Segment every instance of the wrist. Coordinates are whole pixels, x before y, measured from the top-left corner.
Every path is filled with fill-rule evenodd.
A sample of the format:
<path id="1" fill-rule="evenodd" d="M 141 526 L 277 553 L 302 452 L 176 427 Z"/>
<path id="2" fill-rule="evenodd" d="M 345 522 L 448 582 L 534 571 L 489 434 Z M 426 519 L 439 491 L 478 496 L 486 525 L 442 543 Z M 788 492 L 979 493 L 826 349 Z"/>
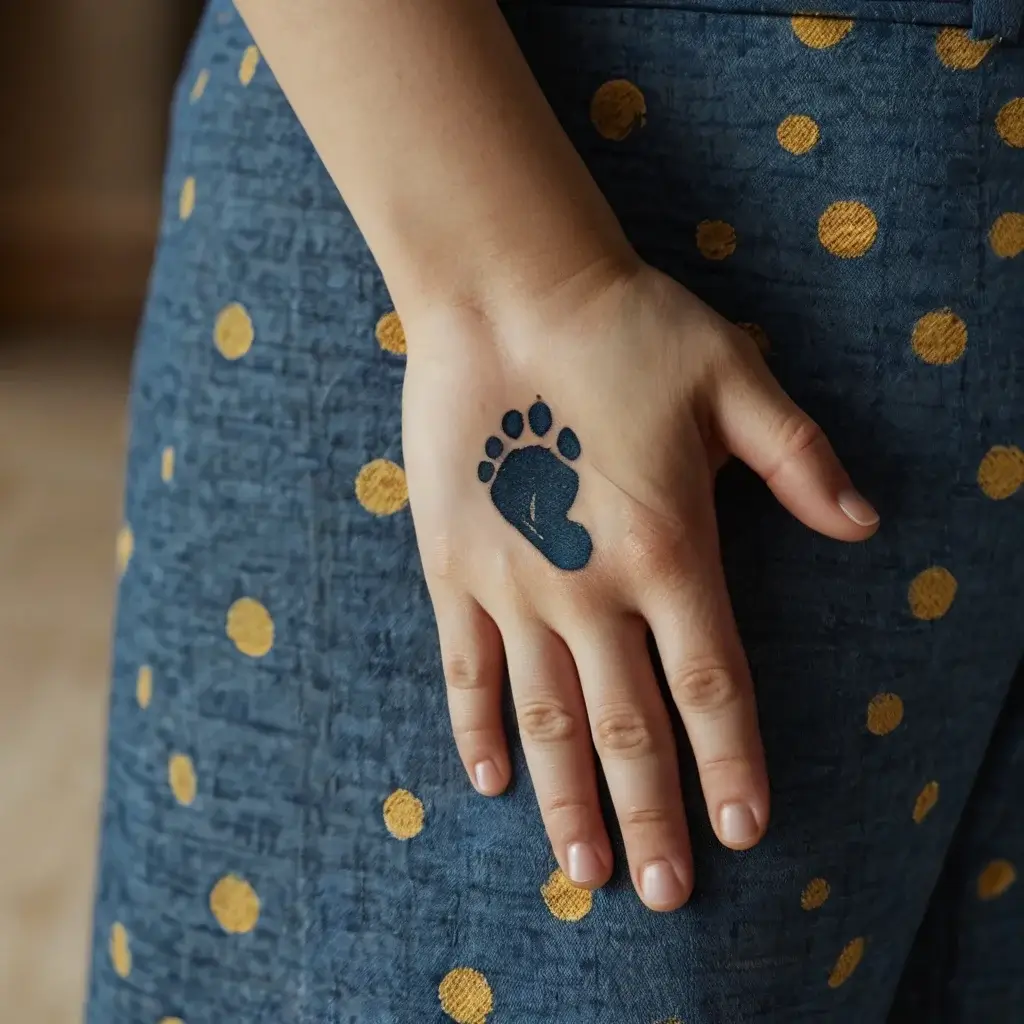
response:
<path id="1" fill-rule="evenodd" d="M 361 225 L 376 256 L 397 309 L 410 320 L 435 307 L 474 307 L 487 319 L 501 319 L 523 306 L 532 306 L 570 282 L 585 282 L 639 262 L 615 215 L 581 159 L 562 134 L 533 153 L 509 154 L 499 173 L 469 176 L 463 164 L 446 169 L 456 180 L 403 182 L 372 211 L 371 223 Z"/>
<path id="2" fill-rule="evenodd" d="M 452 259 L 439 258 L 398 277 L 386 275 L 390 292 L 405 326 L 411 352 L 418 347 L 418 339 L 436 339 L 444 322 L 473 323 L 475 332 L 510 345 L 510 355 L 522 354 L 542 323 L 548 323 L 590 303 L 593 298 L 634 277 L 643 264 L 615 222 L 614 231 L 580 230 L 555 238 L 548 233 L 526 245 L 487 245 L 479 256 L 467 251 Z M 417 330 L 430 324 L 430 330 Z"/>
<path id="3" fill-rule="evenodd" d="M 513 369 L 537 385 L 552 372 L 557 376 L 573 358 L 572 352 L 588 345 L 606 320 L 618 321 L 628 301 L 624 301 L 646 266 L 629 246 L 610 248 L 577 261 L 559 262 L 549 275 L 532 279 L 527 289 L 500 274 L 491 279 L 488 287 L 463 292 L 458 299 L 419 300 L 408 307 L 397 306 L 405 331 L 410 361 L 468 364 L 486 364 L 496 352 L 511 373 Z"/>

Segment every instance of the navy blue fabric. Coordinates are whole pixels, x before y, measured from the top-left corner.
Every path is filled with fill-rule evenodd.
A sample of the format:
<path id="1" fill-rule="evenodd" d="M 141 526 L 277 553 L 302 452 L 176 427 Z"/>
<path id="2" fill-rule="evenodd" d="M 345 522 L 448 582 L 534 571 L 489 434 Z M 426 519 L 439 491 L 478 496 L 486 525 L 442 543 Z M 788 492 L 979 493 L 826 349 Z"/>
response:
<path id="1" fill-rule="evenodd" d="M 824 16 L 865 20 L 940 26 L 967 27 L 972 25 L 975 3 L 987 0 L 872 0 L 818 0 L 811 6 L 800 5 L 792 0 L 631 0 L 627 5 L 615 0 L 519 0 L 544 6 L 578 6 L 586 8 L 647 8 L 698 12 L 702 11 L 738 15 L 798 15 L 811 13 Z"/>
<path id="2" fill-rule="evenodd" d="M 1024 0 L 975 0 L 972 28 L 972 35 L 979 40 L 995 37 L 1014 41 L 1019 39 L 1024 15 Z"/>
<path id="3" fill-rule="evenodd" d="M 567 893 L 558 878 L 519 751 L 513 790 L 490 802 L 472 792 L 451 741 L 435 632 L 401 480 L 402 346 L 379 323 L 392 305 L 370 253 L 284 98 L 226 0 L 208 9 L 175 100 L 162 230 L 134 371 L 125 517 L 135 540 L 121 580 L 88 1023 L 445 1024 L 736 1024 L 1013 1022 L 1024 1007 L 1024 888 L 1014 877 L 1024 858 L 1022 719 L 1006 702 L 1024 649 L 1024 156 L 1012 102 L 1024 96 L 1024 50 L 1007 44 L 948 60 L 963 41 L 931 27 L 860 17 L 807 46 L 788 17 L 635 6 L 509 4 L 504 10 L 551 103 L 642 254 L 734 321 L 760 326 L 774 373 L 823 428 L 884 519 L 872 541 L 851 547 L 813 535 L 777 506 L 762 484 L 737 465 L 723 471 L 718 494 L 724 562 L 755 680 L 773 788 L 773 827 L 757 849 L 737 855 L 714 842 L 689 759 L 682 761 L 699 883 L 693 902 L 673 915 L 647 912 L 621 871 L 588 905 Z M 629 81 L 636 122 L 608 126 L 594 97 L 605 83 Z"/>
<path id="4" fill-rule="evenodd" d="M 970 27 L 973 39 L 998 38 L 1011 41 L 1019 40 L 1024 16 L 1024 0 L 818 0 L 813 6 L 813 13 L 827 16 L 937 26 Z M 735 14 L 771 14 L 796 15 L 809 11 L 790 0 L 631 0 L 629 7 L 717 12 Z M 557 0 L 561 5 L 616 8 L 623 6 L 619 0 Z M 535 1 L 547 6 L 547 0 Z"/>

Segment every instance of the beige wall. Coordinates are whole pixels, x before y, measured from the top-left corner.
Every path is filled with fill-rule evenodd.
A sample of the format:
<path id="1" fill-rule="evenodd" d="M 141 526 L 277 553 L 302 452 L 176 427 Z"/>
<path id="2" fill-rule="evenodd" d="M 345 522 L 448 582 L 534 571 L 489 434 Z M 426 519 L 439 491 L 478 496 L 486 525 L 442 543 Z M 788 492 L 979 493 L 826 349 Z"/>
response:
<path id="1" fill-rule="evenodd" d="M 129 320 L 135 316 L 144 286 L 158 215 L 159 183 L 169 96 L 199 4 L 180 0 L 35 0 L 30 4 L 15 4 L 5 14 L 7 59 L 0 64 L 0 112 L 4 126 L 0 138 L 0 320 Z"/>

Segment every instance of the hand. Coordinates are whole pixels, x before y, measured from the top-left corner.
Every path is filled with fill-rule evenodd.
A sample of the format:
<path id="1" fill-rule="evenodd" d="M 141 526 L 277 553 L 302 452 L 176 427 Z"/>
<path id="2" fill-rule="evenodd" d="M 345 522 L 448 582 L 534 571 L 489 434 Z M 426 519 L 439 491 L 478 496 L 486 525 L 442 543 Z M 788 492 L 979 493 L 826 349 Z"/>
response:
<path id="1" fill-rule="evenodd" d="M 496 795 L 507 786 L 511 771 L 501 716 L 504 651 L 524 750 L 554 854 L 566 875 L 581 887 L 599 887 L 610 876 L 613 856 L 598 801 L 594 749 L 601 759 L 638 894 L 652 910 L 674 910 L 691 894 L 693 873 L 673 733 L 645 643 L 649 627 L 695 756 L 710 817 L 721 843 L 736 850 L 756 845 L 768 824 L 769 794 L 751 681 L 732 615 L 720 561 L 713 502 L 713 476 L 730 453 L 761 475 L 781 503 L 808 526 L 837 540 L 863 540 L 874 532 L 879 517 L 856 492 L 821 431 L 780 389 L 751 341 L 670 278 L 643 264 L 614 269 L 597 266 L 502 317 L 483 318 L 466 307 L 421 313 L 405 323 L 411 346 L 404 393 L 404 456 L 418 543 L 436 614 L 455 738 L 469 776 L 481 794 Z"/>

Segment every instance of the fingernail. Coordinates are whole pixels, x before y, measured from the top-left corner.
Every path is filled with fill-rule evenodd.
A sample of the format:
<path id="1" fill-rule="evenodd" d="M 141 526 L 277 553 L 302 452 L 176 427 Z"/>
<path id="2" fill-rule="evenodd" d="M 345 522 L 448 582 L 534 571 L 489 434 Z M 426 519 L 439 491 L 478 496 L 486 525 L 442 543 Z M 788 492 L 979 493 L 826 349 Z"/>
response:
<path id="1" fill-rule="evenodd" d="M 474 778 L 478 789 L 485 794 L 491 794 L 500 792 L 502 787 L 501 777 L 494 763 L 490 759 L 476 764 L 474 768 Z"/>
<path id="2" fill-rule="evenodd" d="M 755 818 L 750 808 L 742 803 L 731 803 L 723 806 L 720 812 L 720 837 L 724 842 L 737 845 L 744 845 L 752 842 L 758 837 L 759 829 Z"/>
<path id="3" fill-rule="evenodd" d="M 581 885 L 597 881 L 603 875 L 603 867 L 595 849 L 590 843 L 577 842 L 569 845 L 568 852 L 569 877 L 572 882 Z"/>
<path id="4" fill-rule="evenodd" d="M 865 498 L 853 489 L 848 489 L 841 492 L 838 496 L 838 504 L 845 515 L 858 526 L 872 526 L 879 522 L 879 514 Z"/>
<path id="5" fill-rule="evenodd" d="M 649 863 L 644 867 L 641 877 L 641 886 L 643 895 L 647 903 L 662 906 L 669 906 L 679 904 L 685 896 L 683 887 L 676 873 L 668 862 L 660 860 Z"/>

